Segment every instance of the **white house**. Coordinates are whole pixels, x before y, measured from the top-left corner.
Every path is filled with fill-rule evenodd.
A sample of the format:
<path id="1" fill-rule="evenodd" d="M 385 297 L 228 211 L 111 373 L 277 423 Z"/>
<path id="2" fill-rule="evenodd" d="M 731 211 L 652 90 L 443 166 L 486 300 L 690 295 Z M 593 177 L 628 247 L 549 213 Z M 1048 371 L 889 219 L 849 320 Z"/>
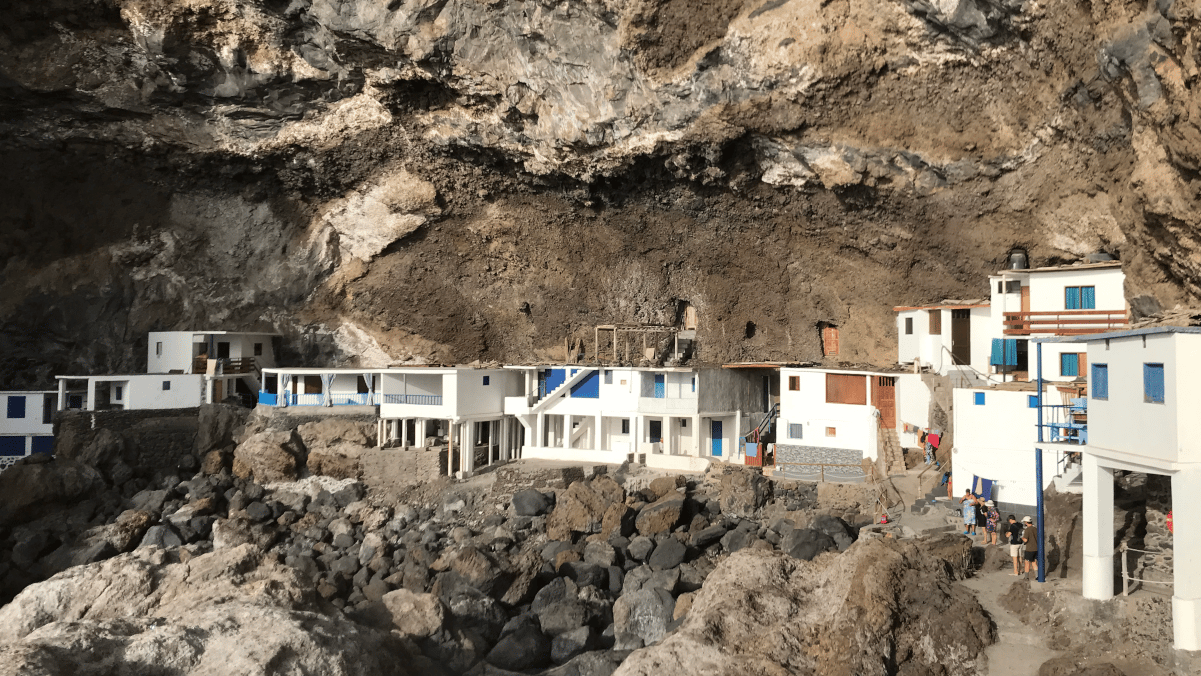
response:
<path id="1" fill-rule="evenodd" d="M 55 376 L 59 383 L 58 408 L 79 408 L 86 411 L 113 410 L 136 410 L 189 408 L 213 401 L 205 394 L 211 391 L 211 381 L 206 381 L 205 375 L 181 374 L 112 374 L 99 376 Z M 82 388 L 86 393 L 82 398 L 80 407 L 71 406 L 70 388 Z"/>
<path id="2" fill-rule="evenodd" d="M 1193 651 L 1201 650 L 1201 541 L 1201 443 L 1201 335 L 1200 327 L 1162 327 L 1047 340 L 1042 346 L 1047 350 L 1081 350 L 1086 353 L 1089 367 L 1085 444 L 1074 446 L 1055 423 L 1045 423 L 1042 446 L 1058 451 L 1077 450 L 1083 451 L 1083 594 L 1088 599 L 1110 599 L 1114 594 L 1114 472 L 1120 470 L 1165 475 L 1171 478 L 1172 509 L 1174 513 L 1172 606 L 1175 648 Z"/>
<path id="3" fill-rule="evenodd" d="M 858 481 L 865 479 L 861 460 L 875 461 L 883 450 L 893 449 L 899 455 L 902 448 L 922 448 L 916 431 L 929 426 L 930 392 L 920 374 L 863 370 L 798 367 L 785 367 L 780 370 L 780 408 L 776 438 L 776 464 L 778 472 L 789 478 Z"/>
<path id="4" fill-rule="evenodd" d="M 0 418 L 0 471 L 22 458 L 33 453 L 53 453 L 53 416 L 57 409 L 57 391 L 8 391 L 0 393 L 0 401 L 3 405 L 4 416 Z"/>
<path id="5" fill-rule="evenodd" d="M 428 447 L 430 437 L 438 438 L 437 444 L 445 442 L 453 449 L 472 448 L 475 453 L 459 453 L 459 469 L 467 475 L 476 469 L 477 458 L 484 457 L 485 464 L 513 458 L 521 442 L 520 429 L 504 411 L 506 398 L 522 394 L 523 378 L 514 370 L 465 367 L 401 367 L 380 369 L 340 368 L 263 368 L 263 390 L 257 394 L 260 405 L 283 407 L 368 407 L 379 416 L 379 441 L 406 447 Z"/>
<path id="6" fill-rule="evenodd" d="M 941 374 L 956 376 L 965 385 L 1028 379 L 1036 366 L 1031 363 L 1029 340 L 1036 337 L 1086 335 L 1127 327 L 1128 309 L 1124 294 L 1124 274 L 1117 260 L 1042 268 L 1003 270 L 989 277 L 990 298 L 986 301 L 946 301 L 937 305 L 897 308 L 899 363 L 918 362 Z M 1069 381 L 1083 376 L 1087 367 L 1082 354 L 1066 344 L 1044 349 L 1044 380 Z"/>
<path id="7" fill-rule="evenodd" d="M 702 471 L 711 459 L 742 462 L 737 440 L 772 408 L 773 369 L 733 368 L 545 366 L 510 367 L 524 379 L 523 394 L 507 398 L 505 408 L 525 429 L 522 457 L 614 463 L 632 459 L 654 467 L 690 471 Z"/>
<path id="8" fill-rule="evenodd" d="M 955 495 L 962 495 L 966 489 L 980 490 L 974 480 L 979 479 L 992 486 L 991 494 L 985 496 L 995 500 L 1000 512 L 1021 515 L 1034 514 L 1038 494 L 1034 456 L 1036 444 L 1039 401 L 1036 384 L 1022 382 L 970 388 L 956 388 L 953 392 L 953 414 L 955 435 L 951 457 L 952 485 Z M 1061 470 L 1060 461 L 1065 455 L 1059 451 L 1043 449 L 1044 475 L 1042 489 L 1046 489 Z M 1058 397 L 1054 386 L 1046 386 L 1050 396 Z"/>

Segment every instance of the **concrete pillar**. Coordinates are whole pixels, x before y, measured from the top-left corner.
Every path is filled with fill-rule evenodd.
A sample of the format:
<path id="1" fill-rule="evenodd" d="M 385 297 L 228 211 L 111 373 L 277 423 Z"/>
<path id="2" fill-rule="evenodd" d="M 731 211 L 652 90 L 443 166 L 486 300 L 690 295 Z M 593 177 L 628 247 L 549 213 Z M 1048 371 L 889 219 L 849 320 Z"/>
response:
<path id="1" fill-rule="evenodd" d="M 94 411 L 96 404 L 96 381 L 93 379 L 89 379 L 87 387 L 87 404 L 85 410 Z"/>
<path id="2" fill-rule="evenodd" d="M 643 428 L 645 418 L 640 415 L 635 415 L 633 419 L 633 424 L 631 428 L 631 445 L 635 454 L 642 452 L 641 443 L 645 436 Z"/>
<path id="3" fill-rule="evenodd" d="M 570 449 L 571 447 L 572 426 L 573 416 L 569 414 L 564 414 L 561 419 L 563 428 L 562 435 L 562 445 L 564 449 Z"/>
<path id="4" fill-rule="evenodd" d="M 692 444 L 693 448 L 690 451 L 692 455 L 698 457 L 704 454 L 701 452 L 702 444 L 702 437 L 701 418 L 698 414 L 691 417 L 692 433 Z"/>
<path id="5" fill-rule="evenodd" d="M 662 422 L 662 446 L 664 454 L 669 455 L 674 455 L 675 447 L 673 436 L 673 418 L 670 416 L 664 416 Z"/>
<path id="6" fill-rule="evenodd" d="M 58 403 L 57 410 L 61 411 L 67 409 L 67 381 L 62 379 L 58 380 Z"/>
<path id="7" fill-rule="evenodd" d="M 1083 590 L 1084 598 L 1103 600 L 1112 598 L 1114 593 L 1114 501 L 1113 470 L 1100 465 L 1096 456 L 1086 452 L 1083 457 Z"/>
<path id="8" fill-rule="evenodd" d="M 1197 575 L 1201 567 L 1201 510 L 1201 500 L 1196 499 L 1201 493 L 1201 468 L 1194 464 L 1171 475 L 1172 491 L 1174 566 L 1172 609 L 1173 615 L 1174 647 L 1179 650 L 1201 651 L 1201 576 Z"/>
<path id="9" fill-rule="evenodd" d="M 535 420 L 534 441 L 533 445 L 537 447 L 549 447 L 548 436 L 546 425 L 546 414 L 543 412 L 538 412 Z"/>
<path id="10" fill-rule="evenodd" d="M 596 451 L 605 450 L 604 445 L 603 416 L 598 413 L 595 417 L 594 422 L 594 429 L 592 446 Z"/>

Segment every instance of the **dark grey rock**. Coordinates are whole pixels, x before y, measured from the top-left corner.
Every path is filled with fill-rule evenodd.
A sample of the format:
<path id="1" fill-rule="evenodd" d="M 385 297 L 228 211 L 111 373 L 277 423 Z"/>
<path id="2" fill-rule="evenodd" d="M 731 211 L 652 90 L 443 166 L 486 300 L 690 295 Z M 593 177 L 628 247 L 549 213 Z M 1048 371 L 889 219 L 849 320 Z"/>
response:
<path id="1" fill-rule="evenodd" d="M 536 593 L 530 608 L 535 613 L 553 604 L 567 599 L 572 600 L 578 598 L 578 588 L 573 581 L 562 577 L 557 577 L 546 585 Z"/>
<path id="2" fill-rule="evenodd" d="M 616 552 L 613 546 L 606 542 L 600 541 L 588 542 L 584 550 L 583 558 L 586 563 L 592 564 L 603 567 L 607 567 L 613 565 L 616 559 Z"/>
<path id="3" fill-rule="evenodd" d="M 585 562 L 568 562 L 563 564 L 559 572 L 576 583 L 578 587 L 594 586 L 603 589 L 608 587 L 608 568 Z"/>
<path id="4" fill-rule="evenodd" d="M 584 653 L 577 656 L 560 666 L 540 672 L 542 676 L 611 676 L 629 653 L 625 651 L 612 651 L 602 645 L 598 642 L 598 646 L 604 649 Z M 608 637 L 612 646 L 612 634 Z"/>
<path id="5" fill-rule="evenodd" d="M 624 576 L 624 571 L 619 566 L 610 566 L 607 568 L 608 574 L 608 591 L 615 597 L 621 595 L 623 588 Z"/>
<path id="6" fill-rule="evenodd" d="M 161 514 L 164 503 L 168 495 L 168 490 L 144 490 L 134 495 L 132 501 L 133 509 L 145 511 L 155 514 Z"/>
<path id="7" fill-rule="evenodd" d="M 139 547 L 154 546 L 166 549 L 182 546 L 183 542 L 179 535 L 169 526 L 165 525 L 156 525 L 149 528 L 144 535 Z"/>
<path id="8" fill-rule="evenodd" d="M 541 556 L 544 561 L 549 562 L 554 562 L 558 554 L 562 551 L 572 549 L 571 543 L 563 541 L 550 541 L 541 549 Z"/>
<path id="9" fill-rule="evenodd" d="M 683 562 L 687 552 L 687 547 L 676 538 L 671 537 L 656 546 L 654 550 L 647 559 L 648 564 L 655 570 L 664 570 L 677 567 Z"/>
<path id="10" fill-rule="evenodd" d="M 557 664 L 565 663 L 574 657 L 591 649 L 593 645 L 593 633 L 590 627 L 584 626 L 558 635 L 551 641 L 550 655 L 551 660 Z"/>
<path id="11" fill-rule="evenodd" d="M 352 535 L 346 533 L 342 533 L 335 536 L 332 541 L 332 544 L 336 547 L 343 549 L 349 548 L 356 542 Z"/>
<path id="12" fill-rule="evenodd" d="M 722 525 L 718 524 L 710 526 L 699 531 L 693 531 L 691 541 L 694 546 L 702 549 L 719 542 L 727 532 L 726 528 Z"/>
<path id="13" fill-rule="evenodd" d="M 739 551 L 749 546 L 753 538 L 749 533 L 741 529 L 735 529 L 727 532 L 721 539 L 722 546 L 725 551 L 732 553 Z"/>
<path id="14" fill-rule="evenodd" d="M 628 549 L 629 556 L 633 559 L 639 561 L 645 561 L 655 548 L 655 542 L 646 536 L 637 536 L 631 540 Z"/>
<path id="15" fill-rule="evenodd" d="M 679 567 L 671 569 L 654 572 L 643 584 L 641 589 L 648 589 L 652 588 L 661 589 L 673 594 L 676 592 L 681 574 Z"/>
<path id="16" fill-rule="evenodd" d="M 273 517 L 273 512 L 268 506 L 263 503 L 258 501 L 254 501 L 247 505 L 245 510 L 248 516 L 255 521 L 259 522 L 263 522 Z"/>
<path id="17" fill-rule="evenodd" d="M 552 642 L 535 627 L 527 624 L 502 637 L 487 655 L 485 659 L 488 663 L 500 668 L 515 671 L 521 671 L 546 666 L 551 658 Z"/>
<path id="18" fill-rule="evenodd" d="M 792 530 L 784 537 L 780 544 L 781 551 L 795 558 L 805 560 L 811 560 L 819 554 L 826 551 L 837 548 L 835 541 L 828 535 L 820 531 L 806 528 Z"/>
<path id="19" fill-rule="evenodd" d="M 441 597 L 453 621 L 453 625 L 464 632 L 474 630 L 490 642 L 496 641 L 508 620 L 507 614 L 497 601 L 477 590 L 465 585 L 459 585 L 451 592 Z"/>
<path id="20" fill-rule="evenodd" d="M 656 588 L 624 593 L 614 605 L 615 650 L 631 650 L 656 643 L 663 638 L 672 619 L 675 603 L 674 599 L 669 592 Z"/>
<path id="21" fill-rule="evenodd" d="M 547 514 L 552 505 L 552 501 L 546 495 L 535 489 L 525 489 L 514 494 L 511 502 L 515 513 L 519 516 L 533 517 Z"/>
<path id="22" fill-rule="evenodd" d="M 577 599 L 565 599 L 536 610 L 543 633 L 553 636 L 573 630 L 587 623 L 591 617 L 591 611 L 586 605 Z"/>
<path id="23" fill-rule="evenodd" d="M 809 528 L 825 533 L 831 537 L 840 551 L 845 551 L 854 541 L 852 528 L 843 520 L 835 516 L 824 514 L 819 514 L 809 523 Z"/>

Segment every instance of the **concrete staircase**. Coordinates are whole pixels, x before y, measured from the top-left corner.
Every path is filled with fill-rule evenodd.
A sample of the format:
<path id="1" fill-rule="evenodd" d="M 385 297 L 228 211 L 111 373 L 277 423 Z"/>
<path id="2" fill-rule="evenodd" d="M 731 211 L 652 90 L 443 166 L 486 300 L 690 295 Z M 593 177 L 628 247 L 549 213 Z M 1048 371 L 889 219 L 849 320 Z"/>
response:
<path id="1" fill-rule="evenodd" d="M 906 470 L 904 455 L 896 430 L 880 426 L 877 435 L 879 457 L 884 459 L 885 472 L 890 476 L 904 474 Z"/>

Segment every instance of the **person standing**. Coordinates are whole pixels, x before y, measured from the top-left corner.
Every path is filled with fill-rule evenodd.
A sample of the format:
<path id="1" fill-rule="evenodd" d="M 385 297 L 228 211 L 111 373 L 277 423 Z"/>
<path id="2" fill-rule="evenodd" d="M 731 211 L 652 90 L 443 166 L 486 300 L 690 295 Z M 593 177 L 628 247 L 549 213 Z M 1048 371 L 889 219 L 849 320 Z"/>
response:
<path id="1" fill-rule="evenodd" d="M 998 545 L 998 530 L 1001 526 L 1000 521 L 1000 515 L 992 500 L 985 501 L 985 519 L 986 539 L 985 544 L 994 546 Z"/>
<path id="2" fill-rule="evenodd" d="M 976 535 L 976 498 L 969 488 L 965 493 L 961 501 L 961 510 L 965 527 L 963 534 Z"/>
<path id="3" fill-rule="evenodd" d="M 1028 575 L 1032 569 L 1037 576 L 1038 570 L 1038 564 L 1037 560 L 1038 550 L 1038 529 L 1034 526 L 1030 515 L 1023 518 L 1024 529 L 1022 539 L 1024 546 L 1024 553 L 1025 567 L 1024 572 Z"/>
<path id="4" fill-rule="evenodd" d="M 1021 572 L 1019 562 L 1022 557 L 1023 543 L 1022 539 L 1023 531 L 1022 525 L 1018 523 L 1016 516 L 1012 514 L 1008 516 L 1007 537 L 1009 547 L 1009 551 L 1013 565 L 1013 571 L 1012 576 L 1020 576 Z"/>

